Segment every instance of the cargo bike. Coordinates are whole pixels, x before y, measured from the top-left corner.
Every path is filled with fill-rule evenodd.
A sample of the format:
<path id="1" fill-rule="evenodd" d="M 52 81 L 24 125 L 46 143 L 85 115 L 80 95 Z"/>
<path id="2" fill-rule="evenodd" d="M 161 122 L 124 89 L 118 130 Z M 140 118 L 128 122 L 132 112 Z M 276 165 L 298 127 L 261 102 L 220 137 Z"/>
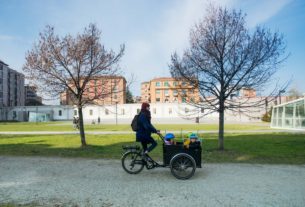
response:
<path id="1" fill-rule="evenodd" d="M 188 149 L 183 146 L 183 142 L 178 142 L 174 145 L 166 145 L 164 138 L 160 133 L 159 135 L 163 143 L 163 164 L 160 164 L 152 159 L 148 154 L 144 158 L 142 155 L 142 149 L 138 146 L 123 146 L 124 153 L 121 159 L 123 169 L 130 174 L 137 174 L 141 172 L 145 166 L 148 170 L 159 167 L 169 167 L 173 176 L 174 176 L 178 179 L 183 179 L 183 180 L 191 178 L 194 175 L 196 168 L 201 168 L 201 155 L 202 149 L 201 144 L 197 147 Z"/>

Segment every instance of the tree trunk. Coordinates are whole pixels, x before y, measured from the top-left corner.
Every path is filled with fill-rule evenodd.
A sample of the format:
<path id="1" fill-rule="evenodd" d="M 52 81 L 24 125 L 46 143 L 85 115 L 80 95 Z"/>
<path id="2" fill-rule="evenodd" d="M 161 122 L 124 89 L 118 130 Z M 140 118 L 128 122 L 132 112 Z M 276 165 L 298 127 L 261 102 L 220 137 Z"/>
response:
<path id="1" fill-rule="evenodd" d="M 80 107 L 82 106 L 78 107 L 79 119 L 79 126 L 81 141 L 81 146 L 84 147 L 87 145 L 86 142 L 85 134 L 84 130 L 83 115 L 82 111 L 82 107 Z"/>
<path id="2" fill-rule="evenodd" d="M 218 144 L 219 150 L 224 150 L 224 103 L 220 103 L 219 118 L 219 131 Z"/>

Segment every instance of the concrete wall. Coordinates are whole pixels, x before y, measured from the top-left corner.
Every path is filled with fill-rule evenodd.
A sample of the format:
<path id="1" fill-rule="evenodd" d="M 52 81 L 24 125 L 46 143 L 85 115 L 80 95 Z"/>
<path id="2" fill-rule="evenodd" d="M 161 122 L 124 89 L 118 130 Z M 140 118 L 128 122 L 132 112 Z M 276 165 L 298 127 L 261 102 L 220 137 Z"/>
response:
<path id="1" fill-rule="evenodd" d="M 83 108 L 84 121 L 88 123 L 96 122 L 100 116 L 101 123 L 130 123 L 132 119 L 139 111 L 141 107 L 141 104 L 116 104 L 118 105 L 99 106 L 91 105 Z M 170 103 L 156 103 L 151 105 L 152 123 L 195 123 L 195 118 L 202 115 L 201 110 L 186 104 Z M 8 120 L 22 120 L 27 121 L 29 112 L 36 113 L 44 113 L 50 116 L 51 120 L 58 121 L 63 121 L 67 120 L 72 121 L 73 117 L 78 115 L 77 108 L 73 108 L 73 106 L 63 106 L 60 105 L 56 106 L 30 106 L 16 107 L 8 109 Z M 258 122 L 264 111 L 261 112 L 256 112 L 249 117 L 239 113 L 235 113 L 227 112 L 225 115 L 225 120 L 233 122 Z M 200 119 L 200 123 L 205 123 L 218 122 L 218 113 L 215 112 L 201 118 Z"/>

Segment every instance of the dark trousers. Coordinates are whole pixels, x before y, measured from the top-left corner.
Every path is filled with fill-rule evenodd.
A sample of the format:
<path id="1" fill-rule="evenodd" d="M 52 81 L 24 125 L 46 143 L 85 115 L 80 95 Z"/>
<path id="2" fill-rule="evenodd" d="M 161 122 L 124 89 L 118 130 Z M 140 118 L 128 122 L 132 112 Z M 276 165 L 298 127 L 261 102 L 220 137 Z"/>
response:
<path id="1" fill-rule="evenodd" d="M 146 139 L 142 141 L 141 142 L 143 149 L 144 153 L 146 150 L 149 152 L 153 150 L 157 145 L 157 143 L 151 136 L 150 139 Z M 149 144 L 151 144 L 148 148 L 147 145 Z"/>

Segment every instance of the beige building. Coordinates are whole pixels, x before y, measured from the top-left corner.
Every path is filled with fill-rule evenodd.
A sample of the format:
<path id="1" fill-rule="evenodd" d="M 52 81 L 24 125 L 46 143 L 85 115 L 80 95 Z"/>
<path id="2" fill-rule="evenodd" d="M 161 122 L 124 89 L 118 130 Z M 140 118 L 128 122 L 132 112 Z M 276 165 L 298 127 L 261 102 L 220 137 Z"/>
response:
<path id="1" fill-rule="evenodd" d="M 120 76 L 98 76 L 93 79 L 87 83 L 87 87 L 84 92 L 83 97 L 84 99 L 93 100 L 91 103 L 93 104 L 102 105 L 125 104 L 126 102 L 126 80 L 124 77 Z M 63 105 L 74 105 L 74 103 L 72 99 L 72 95 L 69 95 L 69 91 L 65 92 L 60 95 L 60 104 Z"/>
<path id="2" fill-rule="evenodd" d="M 243 88 L 238 92 L 240 93 L 239 96 L 243 97 L 252 98 L 256 97 L 256 90 L 249 88 Z"/>
<path id="3" fill-rule="evenodd" d="M 198 88 L 195 88 L 187 83 L 186 81 L 182 80 L 177 80 L 173 78 L 169 77 L 165 77 L 161 78 L 155 78 L 148 82 L 141 83 L 141 102 L 158 103 L 176 103 L 195 102 L 199 102 L 200 98 Z"/>

